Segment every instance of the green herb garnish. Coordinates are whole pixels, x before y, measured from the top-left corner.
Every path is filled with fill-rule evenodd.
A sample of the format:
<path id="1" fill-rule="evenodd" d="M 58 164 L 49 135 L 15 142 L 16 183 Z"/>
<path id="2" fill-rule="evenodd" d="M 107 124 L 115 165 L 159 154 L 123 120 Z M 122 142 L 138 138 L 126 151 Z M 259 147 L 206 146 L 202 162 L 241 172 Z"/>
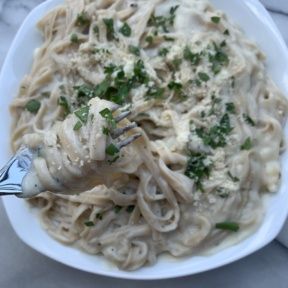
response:
<path id="1" fill-rule="evenodd" d="M 77 44 L 78 42 L 79 44 L 79 39 L 77 34 L 76 33 L 72 33 L 74 34 L 71 34 L 70 39 L 71 43 Z"/>
<path id="2" fill-rule="evenodd" d="M 128 213 L 132 213 L 134 211 L 135 207 L 134 205 L 129 205 L 126 209 L 126 210 Z"/>
<path id="3" fill-rule="evenodd" d="M 217 197 L 218 196 L 221 198 L 225 199 L 229 197 L 229 190 L 225 189 L 222 187 L 218 187 L 216 190 Z"/>
<path id="4" fill-rule="evenodd" d="M 206 82 L 210 80 L 210 78 L 208 74 L 201 72 L 199 72 L 198 75 L 199 79 L 204 82 Z"/>
<path id="5" fill-rule="evenodd" d="M 212 18 L 211 16 L 211 21 L 216 24 L 219 24 L 221 19 L 221 18 L 217 16 L 213 16 Z"/>
<path id="6" fill-rule="evenodd" d="M 99 28 L 96 24 L 93 28 L 93 32 L 97 35 L 99 34 Z"/>
<path id="7" fill-rule="evenodd" d="M 138 60 L 134 66 L 134 74 L 133 81 L 142 84 L 147 84 L 149 80 L 147 73 L 146 73 L 144 64 L 143 60 Z"/>
<path id="8" fill-rule="evenodd" d="M 92 227 L 96 225 L 95 224 L 93 221 L 88 221 L 84 222 L 84 225 L 88 227 Z"/>
<path id="9" fill-rule="evenodd" d="M 232 181 L 234 182 L 238 182 L 241 180 L 235 176 L 232 175 L 230 171 L 228 171 L 227 174 Z"/>
<path id="10" fill-rule="evenodd" d="M 123 35 L 127 37 L 131 36 L 132 31 L 130 26 L 125 22 L 121 28 L 120 28 L 119 32 L 123 34 Z"/>
<path id="11" fill-rule="evenodd" d="M 161 28 L 163 32 L 167 33 L 169 32 L 168 27 L 173 26 L 176 14 L 176 12 L 179 7 L 179 5 L 175 6 L 170 7 L 169 16 L 165 17 L 166 16 L 156 16 L 153 14 L 150 18 L 148 22 L 148 26 L 153 26 L 159 29 Z"/>
<path id="12" fill-rule="evenodd" d="M 200 53 L 192 53 L 192 52 L 187 45 L 184 50 L 183 55 L 184 59 L 191 62 L 192 65 L 199 65 L 200 61 L 201 61 L 201 57 Z"/>
<path id="13" fill-rule="evenodd" d="M 62 106 L 62 107 L 64 111 L 64 116 L 66 117 L 71 111 L 70 112 L 70 107 L 68 102 L 66 98 L 67 97 L 61 96 L 60 97 L 58 100 L 58 105 Z"/>
<path id="14" fill-rule="evenodd" d="M 228 230 L 233 232 L 237 232 L 239 229 L 240 228 L 238 223 L 234 222 L 222 222 L 220 223 L 216 223 L 215 228 L 223 230 Z"/>
<path id="15" fill-rule="evenodd" d="M 107 19 L 109 18 L 104 18 L 103 21 L 106 27 L 106 31 L 107 31 L 106 33 L 107 39 L 111 41 L 111 40 L 115 39 L 114 32 L 115 34 L 114 29 L 114 20 L 111 18 Z"/>
<path id="16" fill-rule="evenodd" d="M 152 45 L 154 38 L 153 36 L 149 35 L 145 38 L 145 40 L 148 44 L 149 42 L 149 45 Z"/>
<path id="17" fill-rule="evenodd" d="M 25 106 L 26 110 L 28 110 L 30 113 L 35 114 L 37 113 L 41 106 L 41 105 L 40 101 L 36 100 L 37 99 L 34 99 L 30 100 L 27 102 Z"/>
<path id="18" fill-rule="evenodd" d="M 116 126 L 116 122 L 114 118 L 111 110 L 107 108 L 106 108 L 99 112 L 99 113 L 102 117 L 106 119 L 107 122 L 111 128 L 115 128 Z"/>
<path id="19" fill-rule="evenodd" d="M 73 129 L 74 131 L 78 131 L 83 125 L 82 124 L 79 120 L 74 126 Z"/>
<path id="20" fill-rule="evenodd" d="M 73 86 L 74 90 L 76 90 L 77 94 L 77 101 L 79 106 L 83 105 L 87 105 L 88 101 L 96 96 L 95 94 L 94 87 L 91 86 L 86 84 L 83 84 L 79 86 Z"/>
<path id="21" fill-rule="evenodd" d="M 166 41 L 171 42 L 175 41 L 175 39 L 171 37 L 169 37 L 165 35 L 164 34 L 163 39 Z"/>
<path id="22" fill-rule="evenodd" d="M 252 141 L 250 137 L 249 136 L 241 146 L 241 148 L 240 146 L 241 150 L 250 150 L 252 147 L 253 146 Z"/>
<path id="23" fill-rule="evenodd" d="M 89 26 L 91 22 L 91 21 L 87 12 L 83 11 L 81 13 L 77 15 L 76 22 L 76 26 Z"/>
<path id="24" fill-rule="evenodd" d="M 173 81 L 170 81 L 168 85 L 168 88 L 171 90 L 175 91 L 180 92 L 182 88 L 183 87 L 181 83 Z"/>
<path id="25" fill-rule="evenodd" d="M 104 79 L 101 83 L 97 84 L 94 91 L 95 91 L 95 96 L 98 96 L 100 98 L 104 98 L 104 97 L 108 90 L 110 86 L 110 80 L 108 79 Z"/>
<path id="26" fill-rule="evenodd" d="M 230 34 L 229 30 L 227 29 L 226 29 L 223 34 L 229 36 Z"/>
<path id="27" fill-rule="evenodd" d="M 235 88 L 235 78 L 233 75 L 231 78 L 231 87 L 234 88 Z"/>
<path id="28" fill-rule="evenodd" d="M 225 40 L 224 40 L 220 43 L 220 47 L 222 47 L 222 48 L 226 46 L 227 45 Z"/>
<path id="29" fill-rule="evenodd" d="M 129 52 L 137 56 L 140 56 L 140 48 L 136 46 L 130 45 L 129 44 L 128 50 L 129 48 Z"/>
<path id="30" fill-rule="evenodd" d="M 114 156 L 120 152 L 119 148 L 112 143 L 106 148 L 106 154 L 110 156 Z"/>
<path id="31" fill-rule="evenodd" d="M 88 120 L 89 110 L 89 106 L 84 106 L 86 107 L 83 107 L 74 112 L 74 113 L 79 120 L 80 120 L 82 124 L 86 124 Z"/>
<path id="32" fill-rule="evenodd" d="M 218 74 L 223 66 L 227 66 L 229 63 L 229 59 L 227 55 L 221 48 L 216 45 L 216 43 L 213 43 L 215 51 L 215 53 L 213 54 L 209 54 L 209 60 L 212 65 L 212 71 L 215 75 Z"/>
<path id="33" fill-rule="evenodd" d="M 97 213 L 96 215 L 96 219 L 102 220 L 103 218 L 103 214 L 101 213 Z"/>
<path id="34" fill-rule="evenodd" d="M 172 61 L 172 68 L 175 72 L 176 71 L 180 69 L 181 62 L 182 64 L 182 59 L 178 58 L 174 58 Z"/>
<path id="35" fill-rule="evenodd" d="M 104 73 L 108 75 L 112 75 L 116 70 L 117 69 L 116 65 L 112 64 L 109 65 L 104 67 Z"/>
<path id="36" fill-rule="evenodd" d="M 223 147 L 226 146 L 227 142 L 226 141 L 226 136 L 234 129 L 231 127 L 229 115 L 226 113 L 221 119 L 218 125 L 216 125 L 207 130 L 203 128 L 198 128 L 195 130 L 198 137 L 201 138 L 204 144 L 214 149 L 219 147 Z"/>
<path id="37" fill-rule="evenodd" d="M 160 49 L 158 53 L 159 56 L 163 56 L 164 57 L 169 53 L 169 49 L 165 47 L 164 47 Z"/>
<path id="38" fill-rule="evenodd" d="M 103 127 L 102 130 L 103 134 L 107 136 L 111 133 L 110 132 L 109 128 L 105 127 Z"/>
<path id="39" fill-rule="evenodd" d="M 148 88 L 147 95 L 146 93 L 147 98 L 153 98 L 158 99 L 163 97 L 165 90 L 166 89 L 159 87 L 155 86 Z"/>
<path id="40" fill-rule="evenodd" d="M 245 122 L 251 126 L 255 126 L 256 125 L 254 121 L 249 115 L 245 114 L 243 114 L 243 119 L 244 117 Z"/>
<path id="41" fill-rule="evenodd" d="M 122 207 L 118 205 L 115 205 L 114 208 L 114 212 L 117 214 L 121 211 Z"/>
<path id="42" fill-rule="evenodd" d="M 211 115 L 218 114 L 216 113 L 217 111 L 216 109 L 218 104 L 221 103 L 221 99 L 216 97 L 214 93 L 211 97 L 211 108 L 208 115 L 210 116 Z"/>
<path id="43" fill-rule="evenodd" d="M 226 103 L 226 110 L 227 112 L 232 114 L 236 114 L 236 108 L 234 103 L 230 102 L 228 103 Z"/>
<path id="44" fill-rule="evenodd" d="M 208 162 L 207 161 L 207 155 L 203 153 L 191 153 L 188 159 L 187 166 L 186 165 L 185 175 L 190 178 L 194 180 L 196 185 L 198 189 L 202 190 L 202 183 L 201 183 L 204 178 L 208 178 L 210 174 L 212 165 Z"/>

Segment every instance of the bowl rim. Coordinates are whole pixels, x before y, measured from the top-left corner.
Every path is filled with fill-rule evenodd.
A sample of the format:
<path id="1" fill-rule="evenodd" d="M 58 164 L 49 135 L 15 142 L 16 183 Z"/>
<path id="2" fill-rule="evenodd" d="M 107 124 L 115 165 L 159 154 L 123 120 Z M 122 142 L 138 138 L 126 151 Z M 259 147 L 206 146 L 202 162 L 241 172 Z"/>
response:
<path id="1" fill-rule="evenodd" d="M 10 203 L 8 198 L 2 199 L 9 221 L 15 232 L 22 241 L 33 249 L 40 253 L 61 263 L 77 269 L 95 274 L 124 279 L 145 280 L 153 280 L 174 278 L 181 277 L 198 273 L 218 268 L 243 258 L 264 247 L 274 239 L 280 231 L 284 224 L 288 214 L 288 208 L 284 212 L 282 211 L 283 216 L 277 224 L 273 228 L 273 233 L 269 234 L 265 239 L 260 241 L 252 247 L 248 248 L 243 252 L 226 258 L 211 266 L 207 266 L 206 268 L 194 269 L 194 271 L 190 272 L 186 270 L 180 271 L 163 276 L 162 274 L 158 275 L 145 275 L 134 273 L 120 271 L 95 271 L 92 266 L 90 268 L 78 266 L 58 257 L 58 258 L 52 253 L 44 251 L 22 235 L 18 230 L 13 220 L 12 214 L 14 213 L 10 211 Z M 20 36 L 26 29 L 27 24 L 36 19 L 39 19 L 38 12 L 42 15 L 43 9 L 46 11 L 54 7 L 63 2 L 62 0 L 46 0 L 31 11 L 23 22 L 16 35 L 8 52 L 2 67 L 0 75 L 0 87 L 2 81 L 4 81 L 5 77 L 4 75 L 12 59 L 16 49 L 16 45 L 19 40 Z M 246 3 L 249 9 L 256 9 L 266 21 L 262 21 L 263 25 L 269 25 L 269 28 L 272 30 L 278 45 L 280 45 L 285 56 L 287 65 L 288 63 L 288 51 L 285 42 L 278 29 L 265 7 L 261 4 L 259 0 L 233 0 L 236 1 L 241 1 Z"/>

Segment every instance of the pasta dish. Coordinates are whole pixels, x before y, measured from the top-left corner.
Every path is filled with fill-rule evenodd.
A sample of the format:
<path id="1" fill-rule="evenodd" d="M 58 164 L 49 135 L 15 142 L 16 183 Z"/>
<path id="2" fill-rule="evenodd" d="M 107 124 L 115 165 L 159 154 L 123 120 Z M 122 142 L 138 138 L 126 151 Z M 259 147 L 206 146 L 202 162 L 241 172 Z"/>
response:
<path id="1" fill-rule="evenodd" d="M 31 72 L 22 80 L 18 95 L 11 105 L 11 111 L 14 122 L 11 137 L 14 152 L 22 145 L 38 149 L 31 171 L 23 181 L 23 192 L 32 197 L 28 202 L 39 210 L 43 226 L 52 237 L 68 245 L 74 245 L 89 253 L 102 255 L 122 269 L 133 270 L 156 263 L 158 255 L 165 253 L 177 257 L 207 253 L 217 247 L 225 247 L 243 239 L 258 228 L 265 212 L 263 198 L 265 194 L 277 192 L 281 174 L 279 157 L 284 148 L 283 128 L 288 106 L 286 98 L 267 75 L 264 55 L 224 13 L 215 9 L 207 0 L 66 0 L 64 4 L 49 12 L 38 24 L 45 43 L 35 51 Z M 119 122 L 120 127 L 129 126 L 128 136 L 138 132 L 141 137 L 119 150 L 120 140 L 112 136 Z M 120 119 L 118 110 L 129 113 L 128 119 Z"/>

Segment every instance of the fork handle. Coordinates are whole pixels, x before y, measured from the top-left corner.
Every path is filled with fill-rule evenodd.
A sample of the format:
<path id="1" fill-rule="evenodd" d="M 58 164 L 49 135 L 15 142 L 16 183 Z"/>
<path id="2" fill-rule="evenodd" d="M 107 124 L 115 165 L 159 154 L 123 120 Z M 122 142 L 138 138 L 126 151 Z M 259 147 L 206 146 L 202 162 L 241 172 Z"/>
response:
<path id="1" fill-rule="evenodd" d="M 33 153 L 27 148 L 21 147 L 17 152 L 9 161 L 0 171 L 0 196 L 13 195 L 20 196 L 22 193 L 22 182 L 23 178 L 27 173 L 30 168 L 32 160 Z"/>

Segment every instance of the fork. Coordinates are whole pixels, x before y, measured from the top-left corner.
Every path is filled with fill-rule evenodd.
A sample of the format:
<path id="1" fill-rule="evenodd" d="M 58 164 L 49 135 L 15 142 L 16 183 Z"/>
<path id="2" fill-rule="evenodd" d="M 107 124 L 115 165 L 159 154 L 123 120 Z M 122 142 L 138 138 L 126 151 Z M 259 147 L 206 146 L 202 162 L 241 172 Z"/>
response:
<path id="1" fill-rule="evenodd" d="M 8 162 L 0 171 L 0 196 L 14 195 L 20 198 L 26 198 L 22 190 L 22 182 L 24 178 L 31 169 L 32 163 L 34 158 L 37 153 L 38 149 L 33 149 L 23 146 L 22 145 L 15 154 Z M 110 136 L 112 139 L 116 139 L 123 135 L 126 132 L 132 129 L 137 127 L 137 123 L 132 123 L 123 127 L 117 127 L 110 130 Z M 136 133 L 122 140 L 118 141 L 115 146 L 120 150 L 134 141 L 141 136 L 141 133 Z M 119 114 L 115 119 L 116 123 L 118 123 L 127 117 L 132 111 L 126 111 Z M 38 193 L 44 192 L 43 190 Z"/>

